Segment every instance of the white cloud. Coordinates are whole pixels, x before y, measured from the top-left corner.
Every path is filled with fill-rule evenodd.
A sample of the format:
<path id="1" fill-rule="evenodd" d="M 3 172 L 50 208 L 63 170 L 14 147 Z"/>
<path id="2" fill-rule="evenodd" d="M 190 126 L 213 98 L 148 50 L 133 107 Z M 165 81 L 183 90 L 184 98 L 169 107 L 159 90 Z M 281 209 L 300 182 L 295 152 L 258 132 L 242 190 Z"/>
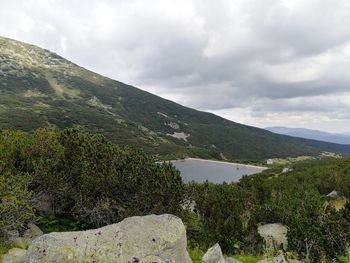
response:
<path id="1" fill-rule="evenodd" d="M 231 0 L 181 0 L 146 1 L 138 0 L 76 0 L 66 1 L 44 0 L 3 0 L 0 12 L 0 35 L 14 38 L 50 49 L 83 66 L 118 80 L 126 82 L 189 106 L 214 112 L 232 120 L 262 127 L 271 125 L 298 126 L 336 131 L 350 131 L 350 94 L 348 69 L 350 65 L 350 32 L 348 28 L 350 21 L 350 2 L 346 0 L 282 0 Z"/>

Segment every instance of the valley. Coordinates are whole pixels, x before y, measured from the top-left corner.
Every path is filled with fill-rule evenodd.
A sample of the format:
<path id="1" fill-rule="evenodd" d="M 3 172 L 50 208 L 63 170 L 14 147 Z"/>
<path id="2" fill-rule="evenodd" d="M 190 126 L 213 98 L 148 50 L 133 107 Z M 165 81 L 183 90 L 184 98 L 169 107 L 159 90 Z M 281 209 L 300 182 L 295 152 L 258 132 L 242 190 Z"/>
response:
<path id="1" fill-rule="evenodd" d="M 262 129 L 234 122 L 213 114 L 186 107 L 137 88 L 90 71 L 48 50 L 0 36 L 0 257 L 16 262 L 54 262 L 56 257 L 62 262 L 107 262 L 111 258 L 131 262 L 179 262 L 180 258 L 188 262 L 213 262 L 217 263 L 238 259 L 243 263 L 268 262 L 282 258 L 291 262 L 349 262 L 350 224 L 350 145 L 278 134 Z M 283 230 L 283 240 L 288 240 L 287 246 L 261 233 L 261 229 L 273 230 L 278 227 Z M 221 255 L 218 261 L 205 261 L 207 249 Z M 126 225 L 125 235 L 118 236 L 118 228 Z M 37 235 L 29 235 L 34 228 Z"/>

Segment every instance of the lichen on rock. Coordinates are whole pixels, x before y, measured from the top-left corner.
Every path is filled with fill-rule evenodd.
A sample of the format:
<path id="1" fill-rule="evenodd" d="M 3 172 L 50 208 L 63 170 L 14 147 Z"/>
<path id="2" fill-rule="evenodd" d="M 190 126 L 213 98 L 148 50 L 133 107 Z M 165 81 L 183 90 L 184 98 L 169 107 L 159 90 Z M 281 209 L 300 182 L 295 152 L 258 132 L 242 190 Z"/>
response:
<path id="1" fill-rule="evenodd" d="M 30 246 L 24 258 L 24 262 L 34 262 L 39 263 L 50 262 L 54 263 L 83 262 L 119 262 L 162 263 L 166 262 L 171 263 L 188 263 L 192 262 L 186 250 L 186 232 L 185 227 L 180 218 L 172 215 L 167 214 L 163 215 L 151 215 L 140 217 L 138 216 L 125 219 L 119 223 L 110 225 L 97 229 L 84 231 L 74 232 L 52 233 L 44 235 L 34 240 Z"/>

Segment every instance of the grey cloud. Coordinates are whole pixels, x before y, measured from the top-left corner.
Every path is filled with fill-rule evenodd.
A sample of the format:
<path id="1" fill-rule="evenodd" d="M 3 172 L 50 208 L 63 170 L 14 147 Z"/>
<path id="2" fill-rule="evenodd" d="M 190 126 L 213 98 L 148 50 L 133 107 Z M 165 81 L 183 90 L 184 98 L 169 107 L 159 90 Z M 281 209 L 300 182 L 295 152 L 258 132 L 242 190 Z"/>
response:
<path id="1" fill-rule="evenodd" d="M 260 116 L 259 124 L 264 122 L 264 117 L 273 114 L 303 112 L 315 112 L 349 121 L 350 105 L 339 101 L 350 94 L 350 79 L 347 70 L 350 66 L 350 32 L 348 28 L 350 21 L 350 2 L 346 0 L 310 0 L 306 1 L 292 0 L 220 0 L 216 1 L 202 0 L 157 1 L 125 0 L 114 1 L 76 0 L 69 1 L 19 0 L 3 0 L 0 12 L 0 34 L 39 45 L 52 50 L 79 64 L 102 74 L 156 93 L 189 106 L 212 111 L 231 109 L 247 112 L 247 119 L 255 120 Z M 326 96 L 333 96 L 335 101 L 323 107 L 318 106 Z M 349 123 L 341 128 L 350 130 Z M 305 101 L 298 104 L 296 100 Z"/>

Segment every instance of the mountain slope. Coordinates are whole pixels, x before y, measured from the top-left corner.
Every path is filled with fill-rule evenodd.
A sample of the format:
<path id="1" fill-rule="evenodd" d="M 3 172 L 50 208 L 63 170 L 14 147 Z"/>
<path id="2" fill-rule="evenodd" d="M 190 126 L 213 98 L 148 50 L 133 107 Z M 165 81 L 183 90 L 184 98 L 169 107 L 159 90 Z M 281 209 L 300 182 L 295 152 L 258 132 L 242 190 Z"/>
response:
<path id="1" fill-rule="evenodd" d="M 51 52 L 32 45 L 5 38 L 0 38 L 0 129 L 10 128 L 19 129 L 30 132 L 39 127 L 51 127 L 60 129 L 68 127 L 77 127 L 81 129 L 102 133 L 119 144 L 128 144 L 143 148 L 147 152 L 166 158 L 191 156 L 206 158 L 220 158 L 224 156 L 229 159 L 260 159 L 272 157 L 281 157 L 301 155 L 315 155 L 330 147 L 336 152 L 349 153 L 350 147 L 344 149 L 335 144 L 318 144 L 318 142 L 304 141 L 290 137 L 276 134 L 260 129 L 235 123 L 212 114 L 188 108 L 128 85 L 102 76 L 78 66 Z"/>
<path id="2" fill-rule="evenodd" d="M 316 130 L 301 128 L 276 127 L 267 127 L 265 129 L 274 133 L 286 135 L 308 139 L 318 140 L 321 141 L 334 143 L 341 144 L 350 144 L 350 135 L 346 134 L 344 134 L 330 133 Z"/>

